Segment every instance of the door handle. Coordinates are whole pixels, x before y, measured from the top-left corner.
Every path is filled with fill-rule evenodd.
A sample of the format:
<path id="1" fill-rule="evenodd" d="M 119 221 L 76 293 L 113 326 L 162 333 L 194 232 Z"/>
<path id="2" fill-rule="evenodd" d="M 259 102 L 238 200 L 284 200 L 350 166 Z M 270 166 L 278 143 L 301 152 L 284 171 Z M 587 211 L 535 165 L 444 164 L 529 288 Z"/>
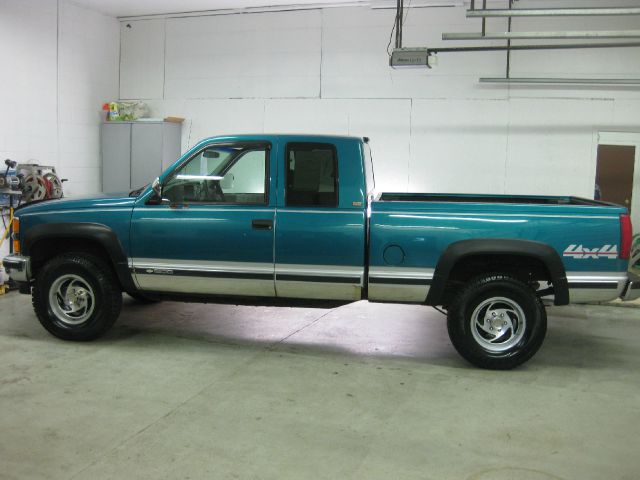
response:
<path id="1" fill-rule="evenodd" d="M 252 220 L 252 228 L 258 230 L 272 230 L 273 228 L 273 220 L 267 219 L 256 219 Z"/>

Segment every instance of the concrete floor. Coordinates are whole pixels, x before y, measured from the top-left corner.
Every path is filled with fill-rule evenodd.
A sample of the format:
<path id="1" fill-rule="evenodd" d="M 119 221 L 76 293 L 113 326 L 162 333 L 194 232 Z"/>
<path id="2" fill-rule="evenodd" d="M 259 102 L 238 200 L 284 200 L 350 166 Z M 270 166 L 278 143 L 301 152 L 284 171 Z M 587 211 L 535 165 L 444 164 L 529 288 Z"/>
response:
<path id="1" fill-rule="evenodd" d="M 637 479 L 640 471 L 640 309 L 607 307 L 574 307 L 551 310 L 547 341 L 536 357 L 521 369 L 509 372 L 480 371 L 464 363 L 450 345 L 443 316 L 432 309 L 418 306 L 355 304 L 332 310 L 264 307 L 243 307 L 171 303 L 143 306 L 126 301 L 120 321 L 105 339 L 89 344 L 66 343 L 49 336 L 34 318 L 28 297 L 13 292 L 0 298 L 0 478 L 157 479 L 466 479 L 470 480 Z"/>

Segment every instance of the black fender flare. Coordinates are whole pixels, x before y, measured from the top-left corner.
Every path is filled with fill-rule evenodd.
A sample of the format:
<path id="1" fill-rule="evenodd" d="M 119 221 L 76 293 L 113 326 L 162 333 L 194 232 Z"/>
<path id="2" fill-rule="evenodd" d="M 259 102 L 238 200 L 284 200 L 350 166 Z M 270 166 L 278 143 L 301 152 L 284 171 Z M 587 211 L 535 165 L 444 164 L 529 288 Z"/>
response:
<path id="1" fill-rule="evenodd" d="M 555 294 L 554 305 L 567 305 L 569 301 L 569 290 L 564 265 L 559 255 L 555 249 L 547 244 L 529 240 L 507 239 L 474 239 L 455 242 L 449 245 L 440 258 L 435 270 L 433 280 L 426 299 L 426 305 L 440 305 L 444 295 L 446 283 L 453 268 L 459 261 L 467 257 L 479 255 L 515 255 L 529 257 L 541 261 L 549 271 Z"/>
<path id="2" fill-rule="evenodd" d="M 130 272 L 127 257 L 116 233 L 109 227 L 103 224 L 86 222 L 67 222 L 63 223 L 46 223 L 37 225 L 28 229 L 22 238 L 22 251 L 25 256 L 29 256 L 32 246 L 42 240 L 58 238 L 70 238 L 94 241 L 103 247 L 107 253 L 121 284 L 125 291 L 137 291 Z"/>

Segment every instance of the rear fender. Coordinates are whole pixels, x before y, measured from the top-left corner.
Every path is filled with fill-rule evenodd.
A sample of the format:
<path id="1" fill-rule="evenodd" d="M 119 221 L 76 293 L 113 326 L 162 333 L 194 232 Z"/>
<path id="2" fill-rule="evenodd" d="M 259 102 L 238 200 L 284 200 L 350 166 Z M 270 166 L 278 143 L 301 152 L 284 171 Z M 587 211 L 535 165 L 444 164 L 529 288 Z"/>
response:
<path id="1" fill-rule="evenodd" d="M 554 305 L 567 305 L 569 301 L 569 292 L 565 269 L 561 259 L 555 249 L 548 245 L 543 243 L 525 240 L 505 239 L 477 239 L 473 240 L 464 240 L 452 243 L 443 253 L 437 265 L 431 287 L 428 293 L 426 301 L 427 305 L 441 305 L 444 297 L 446 284 L 454 267 L 459 261 L 472 256 L 484 255 L 489 256 L 512 255 L 528 257 L 538 260 L 546 266 L 553 284 L 555 296 Z"/>

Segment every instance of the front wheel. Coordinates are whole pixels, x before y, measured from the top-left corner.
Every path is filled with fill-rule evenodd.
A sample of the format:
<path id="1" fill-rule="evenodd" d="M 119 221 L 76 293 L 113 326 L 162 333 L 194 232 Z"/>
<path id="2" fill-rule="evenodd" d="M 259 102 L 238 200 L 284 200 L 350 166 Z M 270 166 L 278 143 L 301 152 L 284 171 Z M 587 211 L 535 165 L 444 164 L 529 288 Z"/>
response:
<path id="1" fill-rule="evenodd" d="M 87 341 L 96 339 L 105 333 L 113 324 L 119 315 L 122 302 L 121 292 L 112 269 L 100 258 L 84 254 L 69 253 L 58 256 L 47 262 L 38 273 L 32 293 L 32 303 L 40 323 L 53 335 L 64 340 Z"/>
<path id="2" fill-rule="evenodd" d="M 524 283 L 512 277 L 497 274 L 479 277 L 466 285 L 451 304 L 448 313 L 448 328 L 449 336 L 456 350 L 469 362 L 482 368 L 506 370 L 511 369 L 525 362 L 535 354 L 542 344 L 546 333 L 546 313 L 543 305 L 535 292 Z"/>

